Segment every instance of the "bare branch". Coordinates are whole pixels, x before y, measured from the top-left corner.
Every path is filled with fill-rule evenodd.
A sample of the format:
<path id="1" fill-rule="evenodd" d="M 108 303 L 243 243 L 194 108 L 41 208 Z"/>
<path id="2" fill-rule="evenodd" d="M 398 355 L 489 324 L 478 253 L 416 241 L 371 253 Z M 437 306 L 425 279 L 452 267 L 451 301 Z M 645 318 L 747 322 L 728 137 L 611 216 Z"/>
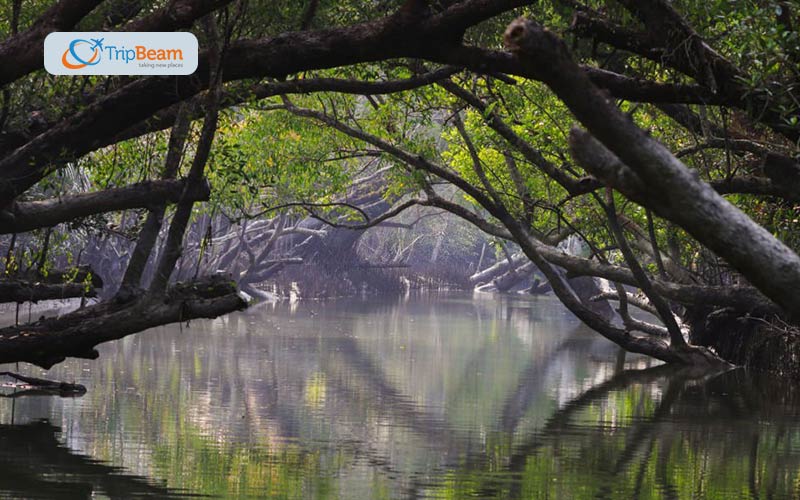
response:
<path id="1" fill-rule="evenodd" d="M 153 207 L 163 203 L 176 203 L 187 186 L 185 180 L 166 179 L 155 181 L 148 181 L 119 188 L 114 188 L 96 192 L 76 194 L 51 199 L 36 201 L 16 202 L 0 215 L 0 234 L 18 233 L 51 226 L 96 214 L 129 209 Z M 203 182 L 192 186 L 187 192 L 188 196 L 195 201 L 205 201 L 209 199 L 210 191 L 208 184 Z"/>
<path id="2" fill-rule="evenodd" d="M 641 296 L 626 292 L 625 297 L 628 304 L 636 307 L 641 310 L 657 316 L 658 314 L 656 310 L 651 303 Z M 607 292 L 603 292 L 591 298 L 592 301 L 613 300 L 620 300 L 620 296 L 618 292 L 613 292 L 609 291 Z"/>

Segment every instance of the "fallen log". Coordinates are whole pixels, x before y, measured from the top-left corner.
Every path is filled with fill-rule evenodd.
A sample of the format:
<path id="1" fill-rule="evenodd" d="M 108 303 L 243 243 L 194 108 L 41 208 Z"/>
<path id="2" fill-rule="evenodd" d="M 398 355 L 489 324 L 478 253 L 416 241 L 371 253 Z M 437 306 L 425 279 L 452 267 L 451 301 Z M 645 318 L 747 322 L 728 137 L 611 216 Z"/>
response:
<path id="1" fill-rule="evenodd" d="M 499 292 L 506 292 L 521 282 L 528 280 L 532 277 L 533 273 L 536 268 L 532 262 L 528 261 L 517 267 L 510 269 L 502 275 L 492 280 L 492 283 Z"/>
<path id="2" fill-rule="evenodd" d="M 235 284 L 227 277 L 213 276 L 186 283 L 179 283 L 169 288 L 164 296 L 158 297 L 138 292 L 126 301 L 112 300 L 77 310 L 56 318 L 42 319 L 34 323 L 0 329 L 0 363 L 27 362 L 47 369 L 69 357 L 95 359 L 100 355 L 94 348 L 98 344 L 118 339 L 157 326 L 199 318 L 214 318 L 238 310 L 246 309 L 247 304 L 237 291 Z"/>
<path id="3" fill-rule="evenodd" d="M 509 259 L 503 259 L 486 269 L 472 275 L 469 279 L 470 283 L 476 286 L 487 283 L 509 271 L 510 266 L 508 260 Z M 512 260 L 514 268 L 525 264 L 528 260 L 524 254 L 519 253 L 512 256 Z"/>
<path id="4" fill-rule="evenodd" d="M 552 287 L 548 281 L 541 282 L 538 277 L 534 277 L 532 284 L 528 291 L 529 294 L 534 295 L 542 295 L 548 293 L 552 291 Z"/>

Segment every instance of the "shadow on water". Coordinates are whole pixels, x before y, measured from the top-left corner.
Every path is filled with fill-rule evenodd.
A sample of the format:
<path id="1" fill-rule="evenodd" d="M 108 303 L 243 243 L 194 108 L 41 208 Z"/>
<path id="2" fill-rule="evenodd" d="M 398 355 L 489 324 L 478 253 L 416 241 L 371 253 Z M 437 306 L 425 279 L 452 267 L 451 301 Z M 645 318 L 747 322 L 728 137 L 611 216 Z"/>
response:
<path id="1" fill-rule="evenodd" d="M 187 496 L 186 492 L 172 490 L 146 478 L 127 474 L 122 469 L 101 463 L 87 456 L 73 452 L 58 440 L 60 429 L 44 420 L 21 425 L 0 425 L 0 490 L 5 498 L 10 495 L 19 498 L 95 498 L 99 494 L 112 498 L 179 498 Z"/>
<path id="2" fill-rule="evenodd" d="M 30 424 L 0 426 L 0 491 L 23 497 L 101 493 L 111 497 L 174 497 L 190 493 L 224 497 L 283 498 L 792 498 L 800 495 L 800 404 L 798 388 L 739 370 L 711 374 L 650 364 L 646 359 L 625 355 L 581 327 L 553 301 L 512 298 L 490 301 L 461 296 L 438 296 L 394 301 L 350 301 L 260 308 L 222 320 L 194 323 L 189 330 L 163 329 L 107 346 L 96 363 L 74 362 L 53 375 L 65 380 L 80 372 L 89 392 L 81 399 L 23 398 L 0 404 L 0 420 L 9 421 L 9 406 L 16 403 L 16 419 Z M 62 431 L 39 418 L 60 422 Z"/>

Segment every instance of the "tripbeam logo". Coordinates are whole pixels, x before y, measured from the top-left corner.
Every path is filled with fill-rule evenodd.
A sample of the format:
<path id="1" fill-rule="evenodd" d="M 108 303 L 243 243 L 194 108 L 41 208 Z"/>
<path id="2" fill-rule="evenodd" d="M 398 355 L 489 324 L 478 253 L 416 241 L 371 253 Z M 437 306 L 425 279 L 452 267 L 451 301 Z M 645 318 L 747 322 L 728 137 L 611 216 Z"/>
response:
<path id="1" fill-rule="evenodd" d="M 61 61 L 64 67 L 71 70 L 75 70 L 99 64 L 102 56 L 102 45 L 104 38 L 99 39 L 93 39 L 89 41 L 82 39 L 75 39 L 69 44 L 69 48 L 63 52 Z M 86 52 L 87 45 L 89 53 Z"/>
<path id="2" fill-rule="evenodd" d="M 108 32 L 104 33 L 66 32 L 53 32 L 46 37 L 44 45 L 44 66 L 49 73 L 57 75 L 187 75 L 196 71 L 198 60 L 198 45 L 196 37 L 192 33 L 174 32 Z"/>

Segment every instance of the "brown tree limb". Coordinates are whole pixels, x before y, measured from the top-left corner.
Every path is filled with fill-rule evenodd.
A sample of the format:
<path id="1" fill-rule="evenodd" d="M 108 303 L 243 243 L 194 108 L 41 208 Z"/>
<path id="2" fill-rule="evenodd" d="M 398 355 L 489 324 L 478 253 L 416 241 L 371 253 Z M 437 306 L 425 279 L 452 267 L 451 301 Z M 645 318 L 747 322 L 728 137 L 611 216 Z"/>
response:
<path id="1" fill-rule="evenodd" d="M 123 31 L 138 32 L 157 32 L 178 30 L 191 27 L 195 21 L 212 12 L 230 3 L 233 0 L 171 0 L 166 6 L 140 19 L 133 20 L 123 27 Z"/>
<path id="2" fill-rule="evenodd" d="M 167 179 L 169 180 L 147 181 L 119 188 L 113 188 L 95 192 L 75 194 L 45 200 L 16 202 L 0 215 L 0 234 L 19 233 L 52 226 L 84 217 L 101 213 L 131 209 L 153 207 L 165 202 L 176 204 L 186 186 L 185 180 Z M 189 196 L 196 201 L 207 201 L 211 192 L 207 183 L 201 183 L 190 187 Z"/>
<path id="3" fill-rule="evenodd" d="M 60 0 L 40 16 L 29 29 L 5 40 L 0 44 L 0 88 L 9 83 L 42 66 L 43 62 L 43 47 L 45 36 L 54 31 L 68 31 L 104 0 Z"/>
<path id="4" fill-rule="evenodd" d="M 635 78 L 591 66 L 580 66 L 594 84 L 606 90 L 611 96 L 633 102 L 702 104 L 721 103 L 720 98 L 712 94 L 706 89 L 697 85 L 670 84 Z M 432 61 L 462 67 L 481 74 L 493 74 L 497 73 L 537 79 L 536 72 L 531 71 L 510 54 L 472 46 L 439 45 L 430 47 L 421 56 Z"/>
<path id="5" fill-rule="evenodd" d="M 203 182 L 203 174 L 210 155 L 217 128 L 220 107 L 221 87 L 221 70 L 222 62 L 221 58 L 222 48 L 218 35 L 215 20 L 208 18 L 206 30 L 212 45 L 210 58 L 214 68 L 210 76 L 209 91 L 206 97 L 205 108 L 205 115 L 199 139 L 196 145 L 194 157 L 187 178 L 187 186 L 181 196 L 171 222 L 161 256 L 157 264 L 153 279 L 148 289 L 153 295 L 161 295 L 165 290 L 176 263 L 182 252 L 182 244 L 187 226 L 192 213 L 193 202 L 188 195 L 189 187 Z"/>
<path id="6" fill-rule="evenodd" d="M 33 282 L 14 279 L 5 279 L 0 281 L 0 303 L 17 302 L 15 303 L 32 302 L 37 302 L 43 300 L 57 300 L 69 298 L 84 297 L 92 297 L 96 296 L 96 290 L 92 287 L 87 288 L 83 283 L 66 283 L 58 284 L 39 282 Z"/>
<path id="7" fill-rule="evenodd" d="M 601 92 L 573 60 L 564 42 L 532 21 L 518 20 L 510 25 L 506 33 L 507 42 L 523 65 L 542 80 L 560 97 L 573 113 L 603 144 L 593 140 L 588 134 L 572 133 L 572 144 L 589 152 L 599 153 L 607 159 L 616 161 L 605 161 L 609 165 L 627 164 L 648 188 L 646 205 L 661 216 L 678 224 L 701 243 L 725 259 L 751 283 L 791 315 L 800 310 L 800 295 L 796 293 L 800 280 L 800 257 L 737 208 L 729 203 L 695 175 L 663 146 L 638 127 Z M 592 162 L 592 154 L 583 157 Z"/>
<path id="8" fill-rule="evenodd" d="M 516 242 L 516 238 L 509 230 L 507 224 L 517 224 L 514 220 L 481 190 L 477 189 L 454 172 L 423 157 L 406 152 L 382 139 L 347 125 L 323 113 L 313 110 L 290 106 L 286 109 L 296 115 L 318 120 L 345 134 L 368 143 L 400 160 L 409 168 L 424 171 L 451 183 L 473 198 L 502 224 L 494 224 L 463 206 L 428 193 L 427 205 L 441 208 L 466 220 L 488 234 Z M 698 285 L 682 285 L 656 279 L 653 284 L 657 292 L 671 300 L 686 304 L 704 304 L 725 305 L 745 310 L 775 311 L 775 305 L 753 287 L 714 287 Z M 533 238 L 531 244 L 548 262 L 564 268 L 573 276 L 595 276 L 634 286 L 639 286 L 629 269 L 567 254 L 537 238 L 527 230 L 527 237 Z M 622 175 L 628 182 L 635 185 L 630 192 L 640 194 L 645 191 L 637 175 L 627 168 L 610 168 L 611 173 Z M 585 166 L 588 171 L 593 171 Z"/>
<path id="9" fill-rule="evenodd" d="M 130 289 L 140 286 L 143 273 L 163 223 L 163 219 L 166 209 L 166 203 L 161 203 L 153 206 L 148 213 L 147 217 L 139 233 L 137 241 L 127 265 L 119 291 L 125 293 Z M 177 175 L 180 167 L 184 147 L 190 128 L 189 111 L 188 106 L 183 105 L 177 114 L 168 144 L 162 178 L 171 179 Z M 183 195 L 182 189 L 175 202 L 179 201 Z M 192 182 L 192 186 L 202 184 Z"/>
<path id="10" fill-rule="evenodd" d="M 620 250 L 639 287 L 656 309 L 661 320 L 666 325 L 669 335 L 671 348 L 686 349 L 687 344 L 669 305 L 655 290 L 649 278 L 639 263 L 628 244 L 618 220 L 613 198 L 613 191 L 609 188 L 607 192 L 607 198 L 604 204 L 598 196 L 596 199 L 606 213 L 610 228 Z M 624 291 L 621 285 L 617 284 L 620 290 Z"/>
<path id="11" fill-rule="evenodd" d="M 35 323 L 0 329 L 0 363 L 28 362 L 46 369 L 68 357 L 95 359 L 98 355 L 94 347 L 101 343 L 115 340 L 156 326 L 199 318 L 212 318 L 245 308 L 246 304 L 230 280 L 222 277 L 212 277 L 171 287 L 165 295 L 156 299 L 140 296 L 128 302 L 110 301 L 83 308 L 56 318 L 44 319 Z"/>
<path id="12" fill-rule="evenodd" d="M 800 192 L 791 184 L 787 183 L 779 184 L 768 178 L 752 176 L 737 176 L 732 178 L 711 180 L 709 184 L 718 194 L 750 194 L 760 196 L 767 196 L 779 198 L 791 202 L 796 202 L 800 201 Z"/>

